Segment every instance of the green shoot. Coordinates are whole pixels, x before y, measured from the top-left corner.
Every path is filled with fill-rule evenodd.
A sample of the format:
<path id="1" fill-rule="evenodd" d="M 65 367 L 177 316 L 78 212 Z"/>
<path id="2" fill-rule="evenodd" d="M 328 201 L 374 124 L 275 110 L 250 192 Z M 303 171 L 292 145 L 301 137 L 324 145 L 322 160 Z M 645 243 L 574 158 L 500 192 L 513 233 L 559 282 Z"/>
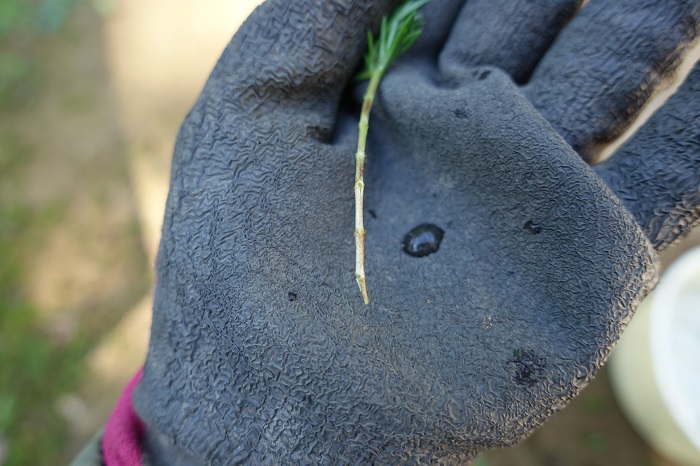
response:
<path id="1" fill-rule="evenodd" d="M 364 96 L 359 125 L 358 147 L 355 155 L 356 163 L 356 170 L 354 190 L 355 198 L 355 228 L 354 232 L 356 251 L 356 279 L 366 305 L 369 303 L 366 285 L 366 277 L 364 267 L 364 240 L 365 234 L 363 216 L 365 149 L 371 109 L 379 83 L 385 73 L 393 61 L 410 49 L 417 40 L 422 32 L 423 22 L 418 10 L 426 4 L 429 0 L 410 0 L 405 2 L 388 17 L 382 18 L 379 37 L 374 37 L 372 33 L 368 32 L 368 49 L 365 59 L 365 69 L 357 76 L 358 80 L 370 79 Z"/>

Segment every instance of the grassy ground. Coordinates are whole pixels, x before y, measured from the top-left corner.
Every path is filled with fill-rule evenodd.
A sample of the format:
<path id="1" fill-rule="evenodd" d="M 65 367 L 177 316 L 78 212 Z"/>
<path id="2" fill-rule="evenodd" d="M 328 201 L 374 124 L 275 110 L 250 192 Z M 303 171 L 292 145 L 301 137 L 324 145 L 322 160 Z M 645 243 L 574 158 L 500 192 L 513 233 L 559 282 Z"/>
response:
<path id="1" fill-rule="evenodd" d="M 144 294 L 149 284 L 148 270 L 139 242 L 138 229 L 118 127 L 109 114 L 114 107 L 107 93 L 107 74 L 95 60 L 99 47 L 90 46 L 99 23 L 92 7 L 77 5 L 72 0 L 38 1 L 3 0 L 0 6 L 0 200 L 0 465 L 55 465 L 71 434 L 64 413 L 74 409 L 75 400 L 67 397 L 81 382 L 85 355 L 118 320 L 122 313 Z"/>

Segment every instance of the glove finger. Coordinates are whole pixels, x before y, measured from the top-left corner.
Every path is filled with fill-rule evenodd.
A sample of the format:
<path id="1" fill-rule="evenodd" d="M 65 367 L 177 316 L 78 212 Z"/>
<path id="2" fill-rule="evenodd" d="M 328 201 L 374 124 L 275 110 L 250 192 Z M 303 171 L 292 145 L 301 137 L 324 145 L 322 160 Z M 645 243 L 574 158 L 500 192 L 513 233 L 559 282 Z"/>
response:
<path id="1" fill-rule="evenodd" d="M 308 0 L 291 1 L 281 0 L 268 0 L 254 11 L 242 26 L 227 47 L 210 77 L 209 86 L 217 86 L 218 95 L 234 95 L 236 104 L 250 112 L 265 113 L 283 103 L 300 119 L 310 119 L 322 126 L 331 127 L 340 95 L 364 54 L 368 30 L 377 27 L 381 17 L 391 11 L 397 0 L 332 0 L 328 1 Z"/>
<path id="2" fill-rule="evenodd" d="M 611 0 L 591 0 L 563 31 L 537 67 L 524 91 L 532 103 L 585 160 L 590 163 L 595 161 L 597 144 L 609 141 L 619 135 L 635 118 L 656 87 L 676 69 L 685 51 L 696 36 L 700 22 L 700 3 L 696 0 L 631 0 L 623 2 Z"/>
<path id="3" fill-rule="evenodd" d="M 464 5 L 444 47 L 439 58 L 440 69 L 449 77 L 455 72 L 454 67 L 481 65 L 491 65 L 504 69 L 517 83 L 526 81 L 542 56 L 554 40 L 559 31 L 575 13 L 583 0 L 470 0 Z"/>
<path id="4" fill-rule="evenodd" d="M 593 167 L 617 195 L 640 224 L 657 250 L 661 250 L 688 232 L 700 219 L 700 107 L 700 64 L 696 64 L 693 70 L 680 88 L 661 109 L 656 112 L 644 126 L 609 159 Z"/>
<path id="5" fill-rule="evenodd" d="M 422 34 L 416 43 L 407 54 L 407 56 L 419 56 L 428 57 L 434 60 L 434 58 L 442 48 L 458 16 L 460 10 L 465 2 L 465 0 L 432 0 L 422 8 L 420 12 L 424 20 L 424 26 Z"/>

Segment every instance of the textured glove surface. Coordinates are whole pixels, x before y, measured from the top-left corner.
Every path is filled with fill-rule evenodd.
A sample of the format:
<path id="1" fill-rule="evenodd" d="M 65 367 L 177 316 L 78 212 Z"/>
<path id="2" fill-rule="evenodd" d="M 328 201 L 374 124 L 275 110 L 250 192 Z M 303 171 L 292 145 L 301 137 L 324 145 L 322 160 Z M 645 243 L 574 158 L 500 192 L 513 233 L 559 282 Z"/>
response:
<path id="1" fill-rule="evenodd" d="M 434 1 L 426 9 L 426 33 L 413 52 L 391 70 L 382 83 L 370 122 L 366 184 L 366 264 L 370 306 L 364 305 L 354 280 L 353 203 L 354 149 L 360 88 L 342 94 L 363 52 L 365 33 L 392 7 L 391 1 L 267 2 L 252 15 L 228 47 L 178 135 L 158 266 L 158 277 L 149 356 L 134 402 L 164 463 L 186 455 L 188 464 L 306 464 L 462 462 L 485 448 L 516 443 L 568 401 L 592 377 L 658 275 L 654 251 L 637 212 L 612 192 L 614 175 L 599 177 L 574 150 L 568 133 L 536 111 L 538 64 L 549 66 L 543 53 L 565 49 L 568 42 L 551 42 L 579 2 L 534 2 L 534 9 L 558 5 L 544 17 L 531 12 L 490 31 L 482 40 L 478 62 L 465 52 L 478 35 L 464 34 L 468 8 L 480 6 L 484 18 L 497 17 L 487 2 Z M 445 231 L 438 251 L 425 257 L 412 257 L 402 251 L 402 240 L 413 226 L 432 223 Z M 507 38 L 519 34 L 531 41 L 530 50 L 494 51 Z M 598 136 L 569 126 L 579 148 Z M 533 74 L 524 92 L 510 76 L 521 82 Z M 697 177 L 697 151 L 689 164 Z M 686 224 L 698 217 L 689 208 Z M 602 3 L 593 0 L 580 14 Z M 694 5 L 670 2 L 694 11 Z"/>

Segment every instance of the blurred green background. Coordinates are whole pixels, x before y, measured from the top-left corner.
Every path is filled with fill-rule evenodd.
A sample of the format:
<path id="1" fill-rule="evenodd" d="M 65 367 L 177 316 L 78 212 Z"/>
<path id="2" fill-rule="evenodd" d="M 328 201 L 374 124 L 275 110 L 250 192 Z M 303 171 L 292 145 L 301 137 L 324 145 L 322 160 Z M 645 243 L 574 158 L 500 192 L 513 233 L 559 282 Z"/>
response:
<path id="1" fill-rule="evenodd" d="M 118 136 L 104 63 L 96 60 L 100 45 L 98 5 L 74 0 L 1 0 L 0 5 L 0 465 L 60 464 L 66 457 L 72 434 L 65 415 L 78 400 L 73 394 L 81 384 L 87 352 L 119 321 L 122 314 L 147 292 L 151 279 L 141 244 L 124 156 L 125 146 Z M 96 48 L 87 44 L 97 40 Z"/>
<path id="2" fill-rule="evenodd" d="M 0 0 L 0 466 L 66 464 L 105 420 L 123 386 L 143 360 L 149 325 L 152 270 L 169 173 L 169 160 L 177 129 L 222 49 L 257 1 L 164 1 Z M 484 453 L 476 464 L 484 465 L 671 465 L 647 448 L 619 413 L 603 371 L 581 396 L 518 448 Z"/>

